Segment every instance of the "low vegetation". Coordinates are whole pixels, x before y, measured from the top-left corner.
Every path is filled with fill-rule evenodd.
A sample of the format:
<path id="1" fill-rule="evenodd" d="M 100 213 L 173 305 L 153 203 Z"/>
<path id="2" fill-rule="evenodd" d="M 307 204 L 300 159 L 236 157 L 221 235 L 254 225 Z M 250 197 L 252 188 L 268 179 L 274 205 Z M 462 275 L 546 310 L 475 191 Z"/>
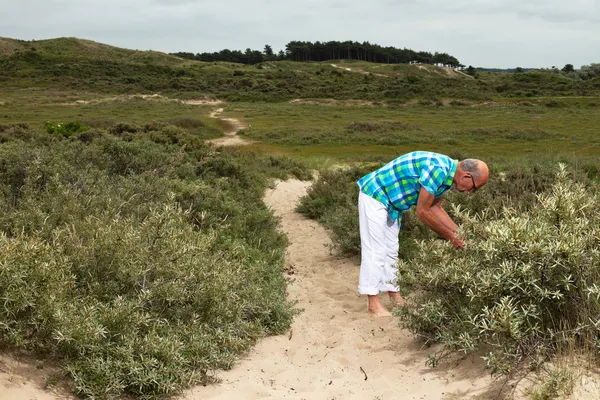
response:
<path id="1" fill-rule="evenodd" d="M 0 126 L 0 208 L 0 290 L 3 300 L 0 309 L 0 341 L 4 346 L 44 354 L 60 361 L 74 382 L 75 392 L 88 398 L 120 398 L 128 394 L 142 398 L 158 398 L 171 395 L 192 384 L 209 382 L 215 369 L 228 367 L 261 336 L 287 330 L 295 310 L 286 299 L 286 281 L 282 270 L 286 238 L 276 231 L 276 221 L 261 199 L 269 177 L 285 178 L 290 175 L 305 179 L 310 175 L 299 163 L 283 158 L 257 158 L 249 154 L 210 149 L 186 129 L 164 123 L 120 124 L 104 129 L 85 129 L 79 122 L 56 123 L 41 129 L 23 124 Z"/>
<path id="2" fill-rule="evenodd" d="M 269 61 L 253 65 L 247 65 L 224 62 L 203 62 L 186 60 L 156 52 L 136 52 L 72 38 L 62 38 L 48 41 L 17 43 L 3 39 L 6 50 L 0 52 L 0 87 L 4 89 L 24 88 L 36 86 L 108 93 L 144 93 L 161 92 L 172 97 L 201 96 L 214 96 L 231 101 L 260 101 L 277 102 L 300 98 L 363 99 L 373 101 L 403 102 L 408 100 L 444 98 L 478 100 L 488 100 L 499 96 L 513 98 L 533 98 L 543 96 L 593 96 L 598 94 L 600 87 L 594 68 L 588 68 L 585 80 L 577 75 L 564 75 L 544 70 L 509 74 L 480 74 L 475 78 L 452 70 L 429 65 L 377 64 L 382 68 L 374 69 L 374 65 L 363 61 L 347 63 L 355 71 L 348 71 L 332 66 L 332 61 L 304 63 L 289 61 Z"/>
<path id="3" fill-rule="evenodd" d="M 403 293 L 410 294 L 416 306 L 404 307 L 401 314 L 404 326 L 429 340 L 443 343 L 447 350 L 469 353 L 486 348 L 485 361 L 492 372 L 511 373 L 514 367 L 525 361 L 539 364 L 560 349 L 576 348 L 590 350 L 599 355 L 598 334 L 600 306 L 598 234 L 596 230 L 600 216 L 597 209 L 598 198 L 597 191 L 573 182 L 565 166 L 561 165 L 555 181 L 547 191 L 539 194 L 530 210 L 521 212 L 511 208 L 491 209 L 474 218 L 455 208 L 456 218 L 461 221 L 461 229 L 468 245 L 465 251 L 455 251 L 448 243 L 420 242 L 413 258 L 399 263 L 398 281 Z"/>
<path id="4" fill-rule="evenodd" d="M 590 156 L 598 154 L 596 127 L 600 122 L 600 103 L 595 99 L 555 99 L 562 106 L 553 108 L 546 105 L 551 99 L 541 98 L 534 101 L 465 102 L 461 107 L 448 102 L 438 105 L 431 102 L 412 102 L 397 106 L 378 104 L 355 104 L 342 101 L 328 102 L 268 104 L 236 103 L 228 108 L 229 112 L 251 122 L 251 127 L 240 132 L 243 136 L 260 142 L 268 152 L 276 151 L 308 157 L 319 155 L 349 162 L 368 162 L 378 159 L 391 160 L 401 153 L 423 148 L 444 153 L 466 153 L 480 157 L 502 157 L 509 151 L 516 156 L 528 157 L 539 154 L 563 155 L 568 158 L 575 154 Z"/>

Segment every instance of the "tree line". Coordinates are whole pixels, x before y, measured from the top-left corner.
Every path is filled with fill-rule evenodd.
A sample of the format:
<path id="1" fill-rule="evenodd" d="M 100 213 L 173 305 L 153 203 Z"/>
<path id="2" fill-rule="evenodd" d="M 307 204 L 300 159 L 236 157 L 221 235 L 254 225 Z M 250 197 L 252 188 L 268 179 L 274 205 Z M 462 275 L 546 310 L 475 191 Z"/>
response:
<path id="1" fill-rule="evenodd" d="M 170 54 L 187 59 L 210 62 L 221 61 L 249 64 L 255 64 L 267 61 L 276 61 L 285 60 L 305 62 L 310 61 L 323 61 L 343 59 L 349 59 L 381 63 L 397 64 L 402 63 L 414 63 L 437 64 L 452 67 L 461 67 L 462 65 L 456 58 L 446 53 L 433 53 L 425 51 L 416 51 L 405 48 L 401 49 L 389 46 L 385 47 L 367 42 L 343 41 L 345 42 L 333 41 L 325 42 L 291 41 L 286 46 L 285 51 L 281 50 L 276 54 L 271 46 L 267 44 L 262 52 L 248 48 L 244 51 L 224 49 L 218 52 L 209 53 L 207 52 L 201 53 L 179 52 Z"/>

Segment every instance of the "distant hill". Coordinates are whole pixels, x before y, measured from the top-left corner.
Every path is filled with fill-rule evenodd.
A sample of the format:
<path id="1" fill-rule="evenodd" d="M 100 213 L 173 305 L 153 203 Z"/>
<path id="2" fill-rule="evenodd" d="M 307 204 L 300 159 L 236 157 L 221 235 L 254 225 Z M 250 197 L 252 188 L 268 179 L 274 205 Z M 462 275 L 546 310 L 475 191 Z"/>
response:
<path id="1" fill-rule="evenodd" d="M 487 100 L 497 97 L 525 98 L 542 96 L 597 95 L 600 90 L 599 78 L 582 81 L 578 76 L 565 76 L 555 71 L 536 71 L 517 73 L 499 73 L 478 71 L 477 76 L 470 76 L 460 71 L 429 64 L 393 64 L 343 59 L 319 62 L 283 61 L 266 61 L 252 65 L 220 61 L 209 62 L 184 59 L 157 51 L 141 51 L 120 48 L 83 39 L 68 38 L 28 41 L 5 38 L 0 38 L 0 90 L 25 88 L 94 91 L 106 93 L 156 93 L 181 98 L 194 98 L 200 96 L 216 97 L 230 101 L 289 101 L 293 99 L 362 99 L 372 101 L 383 101 L 400 104 L 412 99 L 424 99 L 425 104 L 441 104 L 440 99 L 466 99 L 474 101 Z M 468 103 L 456 101 L 455 105 Z"/>
<path id="2" fill-rule="evenodd" d="M 499 73 L 513 73 L 517 72 L 517 68 L 502 69 L 500 68 L 494 68 L 476 67 L 475 69 L 478 71 L 484 72 Z M 537 69 L 535 68 L 522 68 L 518 71 L 521 72 L 527 72 L 534 71 Z"/>
<path id="3" fill-rule="evenodd" d="M 9 55 L 15 52 L 25 52 L 34 51 L 43 54 L 72 58 L 83 57 L 90 59 L 104 60 L 108 61 L 142 63 L 150 63 L 173 66 L 184 64 L 189 62 L 178 57 L 164 53 L 155 51 L 142 51 L 120 48 L 88 40 L 71 37 L 42 40 L 33 40 L 29 41 L 0 37 L 0 55 Z"/>

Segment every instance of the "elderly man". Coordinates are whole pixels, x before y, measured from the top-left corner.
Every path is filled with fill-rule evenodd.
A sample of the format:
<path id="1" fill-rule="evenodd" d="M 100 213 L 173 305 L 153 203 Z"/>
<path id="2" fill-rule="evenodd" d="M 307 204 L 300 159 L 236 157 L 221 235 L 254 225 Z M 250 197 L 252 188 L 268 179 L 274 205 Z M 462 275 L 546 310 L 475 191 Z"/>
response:
<path id="1" fill-rule="evenodd" d="M 380 303 L 377 293 L 387 291 L 391 299 L 399 305 L 403 302 L 396 284 L 396 267 L 399 247 L 398 238 L 402 213 L 415 205 L 418 218 L 431 229 L 450 242 L 458 249 L 462 249 L 465 245 L 457 233 L 458 227 L 441 206 L 441 196 L 451 188 L 464 192 L 472 193 L 488 182 L 489 169 L 484 162 L 474 159 L 466 159 L 460 162 L 442 154 L 422 151 L 416 151 L 399 157 L 379 169 L 364 176 L 357 182 L 360 188 L 358 204 L 361 242 L 361 261 L 358 293 L 368 295 L 368 312 L 376 316 L 387 316 L 392 314 Z"/>

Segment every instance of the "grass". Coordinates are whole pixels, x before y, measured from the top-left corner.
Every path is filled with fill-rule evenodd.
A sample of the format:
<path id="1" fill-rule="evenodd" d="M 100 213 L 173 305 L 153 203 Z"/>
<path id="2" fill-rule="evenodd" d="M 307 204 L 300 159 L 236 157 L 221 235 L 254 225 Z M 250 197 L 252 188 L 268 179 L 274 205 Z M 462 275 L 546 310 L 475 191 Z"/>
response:
<path id="1" fill-rule="evenodd" d="M 100 96 L 87 93 L 67 92 L 65 93 L 30 91 L 32 95 L 28 95 L 28 91 L 12 92 L 0 100 L 6 103 L 0 106 L 0 124 L 26 123 L 34 127 L 41 127 L 45 121 L 73 121 L 77 120 L 93 127 L 105 127 L 123 122 L 142 124 L 151 121 L 161 121 L 172 122 L 177 120 L 190 126 L 190 120 L 214 128 L 211 132 L 203 131 L 203 137 L 207 139 L 222 136 L 217 120 L 209 117 L 210 110 L 215 107 L 200 105 L 188 105 L 167 99 L 144 99 L 140 97 L 122 96 Z M 89 103 L 77 103 L 78 99 Z"/>
<path id="2" fill-rule="evenodd" d="M 299 104 L 281 103 L 274 104 L 236 103 L 227 108 L 229 114 L 240 117 L 252 126 L 240 133 L 244 136 L 261 142 L 251 148 L 265 155 L 274 152 L 294 156 L 322 159 L 329 158 L 341 161 L 359 161 L 372 158 L 381 159 L 417 149 L 426 149 L 447 153 L 460 153 L 481 157 L 499 157 L 507 154 L 528 156 L 545 155 L 579 155 L 592 156 L 600 154 L 600 140 L 597 136 L 597 127 L 600 123 L 600 108 L 586 105 L 595 103 L 592 98 L 583 103 L 579 100 L 560 99 L 566 106 L 555 109 L 543 105 L 551 99 L 539 99 L 534 105 L 524 106 L 514 102 L 475 103 L 466 107 L 443 106 L 439 107 L 412 104 L 400 107 Z M 356 129 L 357 125 L 376 127 L 374 130 Z"/>
<path id="3" fill-rule="evenodd" d="M 467 106 L 428 106 L 415 102 L 401 106 L 369 105 L 349 106 L 343 101 L 331 105 L 284 103 L 233 103 L 221 105 L 227 111 L 221 116 L 238 118 L 249 124 L 240 134 L 258 142 L 245 149 L 261 155 L 278 154 L 305 159 L 318 166 L 340 162 L 385 161 L 403 153 L 417 149 L 425 149 L 446 153 L 459 153 L 481 158 L 500 157 L 507 155 L 534 157 L 539 155 L 594 156 L 600 155 L 600 142 L 595 128 L 600 124 L 600 108 L 594 98 L 538 98 L 525 105 L 520 101 L 497 101 L 490 103 L 471 103 Z M 218 128 L 218 121 L 207 115 L 218 106 L 187 105 L 165 98 L 144 99 L 137 97 L 100 95 L 88 92 L 20 89 L 2 93 L 4 105 L 0 105 L 0 124 L 27 123 L 34 127 L 41 127 L 45 121 L 64 121 L 79 120 L 95 127 L 123 122 L 142 124 L 150 120 L 167 121 L 174 118 L 197 120 L 210 127 Z M 563 106 L 556 108 L 547 107 L 548 102 L 560 102 Z M 77 104 L 76 100 L 85 100 L 88 104 Z M 220 135 L 216 129 L 211 137 Z"/>
<path id="4" fill-rule="evenodd" d="M 550 368 L 546 370 L 538 385 L 525 391 L 525 395 L 527 395 L 530 400 L 549 400 L 557 398 L 560 396 L 567 396 L 572 394 L 576 378 L 573 369 L 568 366 L 558 366 L 560 367 Z"/>
<path id="5" fill-rule="evenodd" d="M 142 51 L 120 48 L 88 40 L 69 37 L 54 39 L 31 41 L 27 42 L 18 40 L 0 37 L 0 54 L 11 54 L 17 51 L 23 52 L 30 51 L 34 51 L 41 54 L 60 55 L 67 57 L 81 57 L 87 59 L 116 60 L 127 62 L 136 62 L 141 63 L 150 61 L 155 64 L 176 65 L 181 65 L 187 62 L 177 57 L 154 51 Z"/>

